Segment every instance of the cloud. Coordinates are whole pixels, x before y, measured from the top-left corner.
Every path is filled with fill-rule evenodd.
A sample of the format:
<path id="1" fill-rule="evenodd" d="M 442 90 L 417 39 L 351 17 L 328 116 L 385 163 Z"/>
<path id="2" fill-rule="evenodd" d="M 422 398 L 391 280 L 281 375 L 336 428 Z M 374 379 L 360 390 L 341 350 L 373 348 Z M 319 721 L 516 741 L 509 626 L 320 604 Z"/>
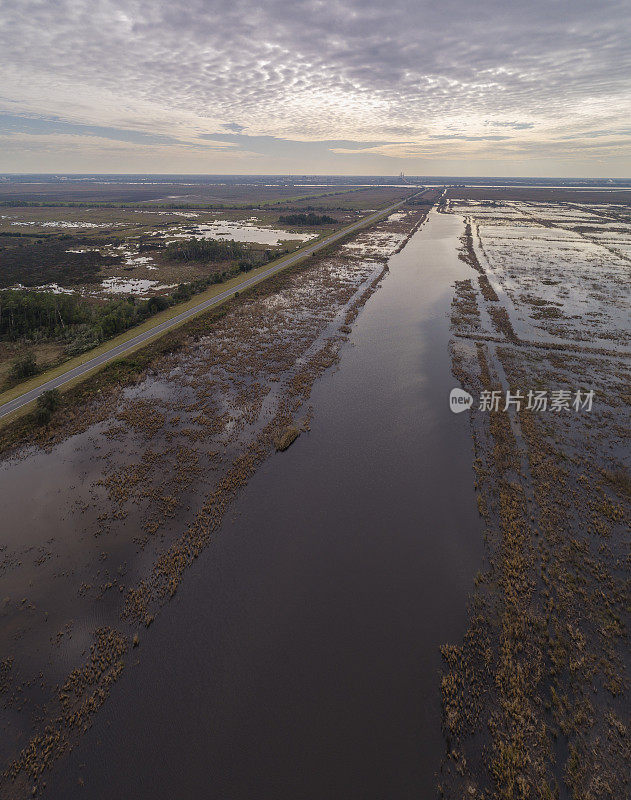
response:
<path id="1" fill-rule="evenodd" d="M 435 140 L 450 140 L 473 141 L 502 141 L 510 139 L 512 137 L 501 135 L 478 135 L 452 134 L 430 134 L 429 138 Z"/>
<path id="2" fill-rule="evenodd" d="M 615 137 L 631 137 L 631 128 L 613 130 L 609 129 L 599 130 L 582 131 L 561 136 L 561 139 L 582 139 L 601 138 L 606 137 L 610 138 Z"/>
<path id="3" fill-rule="evenodd" d="M 35 134 L 73 134 L 125 142 L 131 142 L 149 144 L 164 144 L 183 143 L 175 137 L 148 132 L 103 126 L 79 124 L 65 121 L 56 117 L 51 118 L 47 117 L 5 114 L 0 113 L 0 134 L 24 133 Z"/>
<path id="4" fill-rule="evenodd" d="M 495 143 L 527 158 L 559 152 L 554 144 L 577 134 L 578 149 L 592 131 L 614 132 L 623 129 L 631 116 L 629 16 L 628 0 L 567 0 L 509 3 L 504 0 L 445 0 L 441 3 L 369 0 L 269 0 L 257 6 L 243 0 L 59 0 L 55 4 L 32 0 L 0 0 L 0 46 L 4 55 L 0 110 L 26 121 L 14 131 L 53 135 L 64 129 L 85 139 L 96 136 L 149 148 L 198 147 L 201 141 L 229 144 L 225 150 L 253 153 L 271 168 L 282 160 L 313 157 L 318 166 L 335 164 L 362 151 L 367 156 L 415 150 L 428 160 L 444 143 L 465 157 Z M 582 149 L 587 166 L 593 150 Z"/>
<path id="5" fill-rule="evenodd" d="M 534 123 L 530 122 L 499 121 L 486 121 L 485 124 L 486 125 L 494 127 L 498 127 L 511 128 L 515 130 L 526 130 L 534 127 Z"/>
<path id="6" fill-rule="evenodd" d="M 272 136 L 257 136 L 242 134 L 232 134 L 215 133 L 211 134 L 201 134 L 199 138 L 203 140 L 233 145 L 252 153 L 279 158 L 302 158 L 307 160 L 319 156 L 324 156 L 331 152 L 360 152 L 389 144 L 387 141 L 367 141 L 343 140 L 335 139 L 318 141 L 298 140 Z"/>

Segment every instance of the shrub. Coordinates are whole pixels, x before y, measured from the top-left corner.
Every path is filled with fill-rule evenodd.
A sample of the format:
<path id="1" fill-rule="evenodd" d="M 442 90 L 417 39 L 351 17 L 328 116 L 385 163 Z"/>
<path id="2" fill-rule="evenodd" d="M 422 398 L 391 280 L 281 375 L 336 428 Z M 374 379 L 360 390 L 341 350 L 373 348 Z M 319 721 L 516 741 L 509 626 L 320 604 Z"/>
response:
<path id="1" fill-rule="evenodd" d="M 37 420 L 40 424 L 44 424 L 48 423 L 53 413 L 59 407 L 61 400 L 60 392 L 56 389 L 44 391 L 37 399 L 36 404 L 36 414 Z"/>
<path id="2" fill-rule="evenodd" d="M 147 309 L 150 315 L 155 314 L 166 309 L 170 306 L 170 302 L 168 298 L 161 295 L 157 295 L 150 298 L 147 302 Z"/>
<path id="3" fill-rule="evenodd" d="M 36 374 L 38 371 L 38 367 L 35 355 L 31 352 L 28 352 L 16 360 L 12 365 L 10 374 L 12 379 L 17 380 L 21 380 Z"/>

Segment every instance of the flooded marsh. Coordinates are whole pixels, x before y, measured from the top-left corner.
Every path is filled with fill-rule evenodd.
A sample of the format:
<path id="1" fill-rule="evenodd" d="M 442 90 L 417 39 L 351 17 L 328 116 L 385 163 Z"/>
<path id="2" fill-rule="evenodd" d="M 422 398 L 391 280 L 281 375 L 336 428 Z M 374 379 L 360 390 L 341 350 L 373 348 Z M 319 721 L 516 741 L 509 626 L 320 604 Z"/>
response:
<path id="1" fill-rule="evenodd" d="M 623 797 L 628 791 L 629 625 L 630 621 L 629 544 L 631 501 L 628 490 L 631 382 L 629 339 L 629 263 L 623 251 L 629 218 L 629 206 L 453 201 L 448 210 L 467 219 L 469 235 L 463 238 L 463 257 L 485 276 L 495 293 L 492 297 L 473 279 L 458 283 L 452 309 L 454 375 L 476 399 L 483 392 L 520 393 L 525 400 L 503 412 L 471 413 L 479 510 L 485 522 L 489 564 L 481 573 L 471 607 L 469 629 L 463 641 L 444 648 L 443 709 L 450 750 L 444 763 L 441 785 L 445 796 L 500 797 Z M 564 397 L 568 402 L 557 407 L 527 408 L 528 390 Z M 593 408 L 574 408 L 568 400 L 578 391 L 594 393 Z M 611 224 L 621 229 L 614 238 L 607 231 Z"/>
<path id="2" fill-rule="evenodd" d="M 630 581 L 629 577 L 631 372 L 629 342 L 629 208 L 626 204 L 444 197 L 436 209 L 406 207 L 332 251 L 261 285 L 216 314 L 190 324 L 120 387 L 104 383 L 101 397 L 69 409 L 29 444 L 6 455 L 0 466 L 7 532 L 0 549 L 2 657 L 0 683 L 4 796 L 71 796 L 79 781 L 95 800 L 113 795 L 160 798 L 183 794 L 240 798 L 345 796 L 478 798 L 623 797 L 628 793 Z M 447 396 L 458 385 L 474 398 L 469 413 L 452 415 Z M 524 401 L 482 411 L 480 398 L 509 390 Z M 528 391 L 560 397 L 557 407 L 527 408 Z M 573 409 L 575 391 L 593 392 L 593 406 Z M 211 223 L 190 218 L 187 229 Z"/>
<path id="3" fill-rule="evenodd" d="M 336 362 L 346 330 L 385 274 L 385 262 L 339 252 L 272 280 L 242 299 L 206 328 L 198 324 L 180 348 L 159 360 L 138 382 L 90 404 L 53 434 L 44 448 L 35 445 L 16 452 L 0 465 L 8 539 L 3 542 L 0 566 L 6 595 L 1 612 L 2 635 L 10 653 L 4 665 L 2 754 L 11 791 L 37 783 L 55 760 L 73 747 L 93 711 L 104 702 L 125 660 L 119 648 L 127 649 L 135 633 L 150 626 L 163 604 L 176 593 L 187 569 L 214 537 L 231 502 L 275 449 L 275 441 L 292 425 L 308 431 L 310 414 L 305 404 L 317 377 Z M 424 212 L 409 211 L 402 220 L 384 221 L 356 238 L 363 242 L 390 230 L 398 243 L 421 221 Z M 88 670 L 70 704 L 65 701 L 70 669 Z M 26 486 L 38 487 L 32 512 L 25 518 Z"/>

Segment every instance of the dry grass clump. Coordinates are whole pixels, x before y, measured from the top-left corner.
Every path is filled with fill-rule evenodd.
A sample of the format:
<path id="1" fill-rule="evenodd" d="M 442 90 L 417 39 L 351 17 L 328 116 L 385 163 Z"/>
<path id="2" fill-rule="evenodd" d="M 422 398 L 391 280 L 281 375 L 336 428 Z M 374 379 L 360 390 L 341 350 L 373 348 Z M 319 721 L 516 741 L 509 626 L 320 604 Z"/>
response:
<path id="1" fill-rule="evenodd" d="M 11 676 L 14 660 L 13 658 L 4 658 L 0 663 L 0 695 L 1 695 L 7 692 L 10 684 Z"/>
<path id="2" fill-rule="evenodd" d="M 495 302 L 499 302 L 499 298 L 496 292 L 492 286 L 486 274 L 482 274 L 478 278 L 479 285 L 483 296 L 485 300 Z"/>
<path id="3" fill-rule="evenodd" d="M 462 248 L 458 257 L 474 269 L 484 275 L 485 273 L 478 259 L 474 246 L 472 231 L 472 227 L 470 222 L 466 222 L 465 227 L 465 231 L 461 239 Z"/>
<path id="4" fill-rule="evenodd" d="M 477 294 L 470 279 L 455 281 L 455 291 L 452 299 L 451 314 L 451 321 L 452 327 L 461 333 L 464 331 L 480 331 L 480 312 L 477 300 Z"/>
<path id="5" fill-rule="evenodd" d="M 294 426 L 287 426 L 274 438 L 274 445 L 277 451 L 284 451 L 300 436 L 300 429 Z"/>
<path id="6" fill-rule="evenodd" d="M 490 307 L 488 311 L 494 325 L 499 333 L 504 336 L 509 340 L 515 342 L 519 342 L 519 339 L 516 334 L 506 308 L 502 306 L 497 307 Z"/>

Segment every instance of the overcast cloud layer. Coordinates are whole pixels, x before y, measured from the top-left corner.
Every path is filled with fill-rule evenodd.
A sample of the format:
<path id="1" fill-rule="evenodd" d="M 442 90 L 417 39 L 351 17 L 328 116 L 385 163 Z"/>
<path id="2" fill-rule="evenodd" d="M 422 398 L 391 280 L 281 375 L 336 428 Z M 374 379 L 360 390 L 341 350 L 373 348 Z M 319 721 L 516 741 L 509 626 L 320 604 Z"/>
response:
<path id="1" fill-rule="evenodd" d="M 631 177 L 631 5 L 629 1 L 445 0 L 441 3 L 371 0 L 268 0 L 257 7 L 242 0 L 131 0 L 0 0 L 0 44 L 4 69 L 0 89 L 0 171 L 303 173 L 372 173 L 596 176 Z"/>

